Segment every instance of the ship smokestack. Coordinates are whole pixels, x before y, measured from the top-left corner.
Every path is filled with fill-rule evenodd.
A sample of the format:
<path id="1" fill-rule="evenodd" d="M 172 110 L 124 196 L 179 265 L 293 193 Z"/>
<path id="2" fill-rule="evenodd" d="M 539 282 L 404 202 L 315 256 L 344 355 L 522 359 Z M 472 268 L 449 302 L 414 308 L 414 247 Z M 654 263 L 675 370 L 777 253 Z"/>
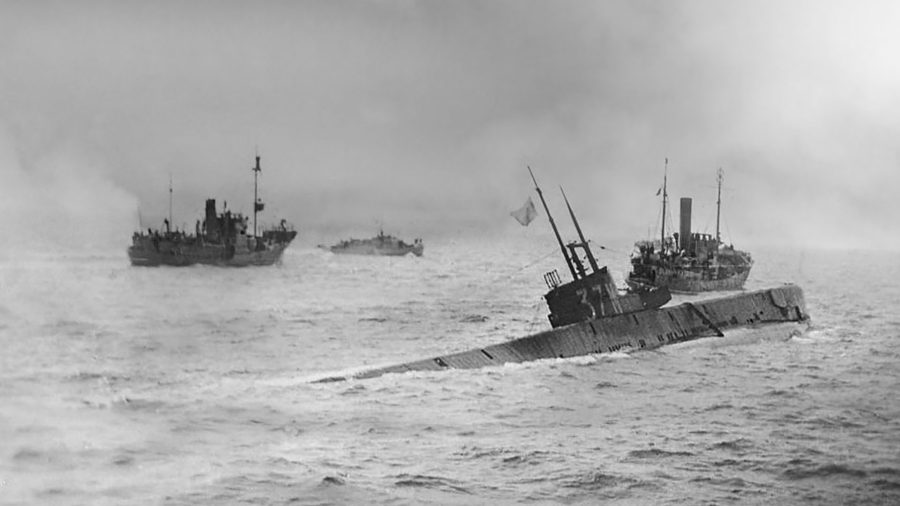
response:
<path id="1" fill-rule="evenodd" d="M 204 232 L 207 237 L 211 237 L 214 234 L 211 232 L 217 230 L 216 203 L 215 199 L 207 199 L 205 209 L 205 221 Z"/>
<path id="2" fill-rule="evenodd" d="M 691 249 L 691 215 L 692 199 L 687 197 L 682 197 L 680 200 L 680 237 L 679 237 L 681 249 L 688 251 Z"/>

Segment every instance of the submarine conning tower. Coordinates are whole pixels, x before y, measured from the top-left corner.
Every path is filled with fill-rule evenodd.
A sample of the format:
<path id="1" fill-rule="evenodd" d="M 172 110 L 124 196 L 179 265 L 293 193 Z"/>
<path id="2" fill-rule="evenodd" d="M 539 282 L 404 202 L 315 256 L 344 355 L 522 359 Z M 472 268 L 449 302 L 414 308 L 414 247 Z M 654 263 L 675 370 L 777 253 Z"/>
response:
<path id="1" fill-rule="evenodd" d="M 628 294 L 618 294 L 614 281 L 606 265 L 583 277 L 564 284 L 560 283 L 559 274 L 554 270 L 544 275 L 545 281 L 550 289 L 544 296 L 550 312 L 548 316 L 551 327 L 555 328 L 575 323 L 660 307 L 671 300 L 671 294 L 665 287 L 650 291 Z"/>
<path id="2" fill-rule="evenodd" d="M 557 241 L 573 280 L 564 284 L 557 270 L 550 271 L 543 276 L 549 290 L 544 296 L 550 311 L 548 318 L 553 328 L 584 321 L 659 307 L 668 302 L 672 298 L 667 289 L 663 288 L 640 294 L 628 294 L 620 295 L 606 266 L 599 267 L 564 191 L 560 188 L 570 216 L 580 240 L 564 244 L 542 193 L 529 166 L 529 171 Z M 582 259 L 582 254 L 587 262 L 587 267 Z"/>
<path id="3" fill-rule="evenodd" d="M 681 241 L 680 248 L 685 251 L 689 251 L 691 248 L 691 223 L 692 199 L 689 197 L 682 197 L 680 200 L 680 231 L 679 240 Z"/>

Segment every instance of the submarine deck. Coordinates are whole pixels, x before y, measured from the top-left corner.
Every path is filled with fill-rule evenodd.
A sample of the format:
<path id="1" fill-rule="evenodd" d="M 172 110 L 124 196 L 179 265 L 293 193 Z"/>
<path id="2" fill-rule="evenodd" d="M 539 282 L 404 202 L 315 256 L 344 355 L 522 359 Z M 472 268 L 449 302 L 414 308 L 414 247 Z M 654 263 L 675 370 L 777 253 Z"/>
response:
<path id="1" fill-rule="evenodd" d="M 675 306 L 636 312 L 580 322 L 505 342 L 465 351 L 364 371 L 346 376 L 330 377 L 318 380 L 322 382 L 372 378 L 387 374 L 414 371 L 437 371 L 450 368 L 469 369 L 553 358 L 563 358 L 628 350 L 654 349 L 664 345 L 711 336 L 724 336 L 724 331 L 744 327 L 763 328 L 773 324 L 809 322 L 802 290 L 797 285 L 787 284 L 779 287 L 692 302 L 685 302 Z"/>

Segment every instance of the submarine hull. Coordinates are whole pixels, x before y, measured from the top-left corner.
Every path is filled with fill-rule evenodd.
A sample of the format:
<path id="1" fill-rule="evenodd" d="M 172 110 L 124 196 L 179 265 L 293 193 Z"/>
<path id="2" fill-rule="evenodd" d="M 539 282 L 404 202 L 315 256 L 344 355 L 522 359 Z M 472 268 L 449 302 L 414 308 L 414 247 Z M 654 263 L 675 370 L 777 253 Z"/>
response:
<path id="1" fill-rule="evenodd" d="M 585 355 L 657 348 L 664 345 L 712 336 L 723 337 L 726 330 L 747 328 L 787 338 L 802 331 L 809 321 L 802 289 L 795 285 L 789 284 L 784 286 L 700 301 L 683 303 L 676 306 L 635 312 L 582 321 L 529 336 L 476 349 L 366 371 L 347 377 L 331 377 L 319 381 L 338 381 L 353 378 L 372 378 L 386 374 L 413 371 L 435 371 L 452 368 L 467 369 L 552 358 L 565 358 Z"/>

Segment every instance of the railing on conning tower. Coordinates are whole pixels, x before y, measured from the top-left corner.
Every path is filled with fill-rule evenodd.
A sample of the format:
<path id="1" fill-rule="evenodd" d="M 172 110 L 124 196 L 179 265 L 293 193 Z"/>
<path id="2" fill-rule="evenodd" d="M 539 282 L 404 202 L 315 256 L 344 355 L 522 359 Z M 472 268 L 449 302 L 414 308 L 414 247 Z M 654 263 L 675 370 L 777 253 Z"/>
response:
<path id="1" fill-rule="evenodd" d="M 561 279 L 556 269 L 553 270 L 544 274 L 544 279 L 548 289 L 552 290 L 558 287 L 561 283 Z"/>

